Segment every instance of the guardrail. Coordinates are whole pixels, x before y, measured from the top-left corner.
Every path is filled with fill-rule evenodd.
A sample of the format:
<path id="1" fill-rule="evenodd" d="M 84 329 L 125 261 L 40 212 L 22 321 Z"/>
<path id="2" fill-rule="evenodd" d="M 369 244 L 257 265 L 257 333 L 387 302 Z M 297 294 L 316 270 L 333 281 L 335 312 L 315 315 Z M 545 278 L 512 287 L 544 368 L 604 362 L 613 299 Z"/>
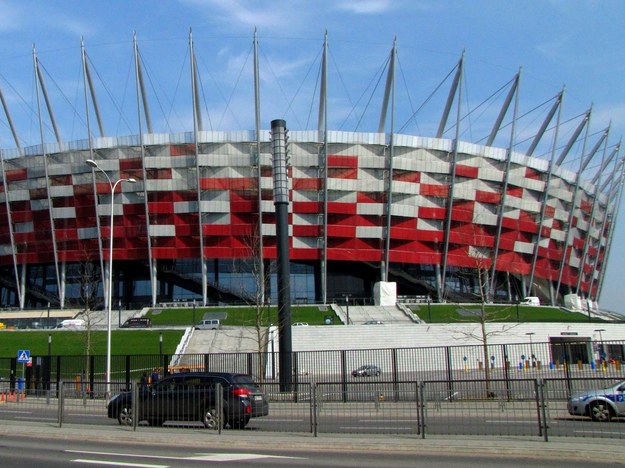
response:
<path id="1" fill-rule="evenodd" d="M 531 437 L 548 441 L 550 435 L 559 436 L 625 439 L 625 418 L 613 417 L 610 423 L 593 422 L 589 417 L 569 415 L 566 402 L 572 393 L 613 386 L 621 378 L 570 379 L 557 378 L 505 380 L 501 379 L 399 381 L 319 382 L 293 384 L 287 389 L 277 383 L 262 384 L 262 388 L 269 403 L 269 415 L 251 419 L 244 430 L 308 433 L 314 436 L 324 433 L 397 434 L 425 438 L 430 435 L 463 435 Z M 101 425 L 118 425 L 117 414 L 108 415 L 107 404 L 111 395 L 132 391 L 133 402 L 140 401 L 141 384 L 133 384 L 129 389 L 124 382 L 98 382 L 92 388 L 87 381 L 60 382 L 58 387 L 51 383 L 46 390 L 27 391 L 0 385 L 0 420 L 23 418 L 44 423 L 56 422 L 60 426 L 73 423 Z M 163 417 L 158 426 L 206 429 L 199 414 L 191 413 L 188 421 L 179 421 L 176 412 L 185 410 L 173 404 L 160 409 L 171 417 Z M 132 424 L 119 426 L 120 430 L 140 430 L 148 424 L 140 418 L 134 418 Z M 221 420 L 209 433 L 220 434 L 224 426 Z M 188 401 L 188 408 L 201 407 L 200 402 Z M 218 404 L 229 406 L 231 402 L 217 398 Z M 216 414 L 224 414 L 223 406 L 217 406 Z M 142 414 L 133 404 L 131 414 Z M 171 397 L 174 401 L 176 389 L 172 389 Z M 217 388 L 216 395 L 223 393 Z"/>

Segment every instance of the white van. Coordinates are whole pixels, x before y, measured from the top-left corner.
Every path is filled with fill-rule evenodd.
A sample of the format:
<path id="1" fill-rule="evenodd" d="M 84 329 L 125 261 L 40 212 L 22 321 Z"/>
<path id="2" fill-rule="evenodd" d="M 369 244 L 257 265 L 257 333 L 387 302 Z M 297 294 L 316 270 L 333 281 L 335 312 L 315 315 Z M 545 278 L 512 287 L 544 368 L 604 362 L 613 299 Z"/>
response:
<path id="1" fill-rule="evenodd" d="M 64 320 L 59 324 L 58 324 L 56 328 L 61 329 L 65 329 L 82 330 L 86 329 L 86 324 L 85 320 L 79 319 L 66 319 L 68 320 Z"/>
<path id="2" fill-rule="evenodd" d="M 200 330 L 216 330 L 221 328 L 220 320 L 218 319 L 204 319 L 206 320 L 201 320 L 195 327 L 195 329 Z"/>
<path id="3" fill-rule="evenodd" d="M 540 306 L 540 300 L 538 297 L 534 297 L 530 296 L 531 297 L 525 297 L 520 303 L 520 304 L 536 306 Z"/>

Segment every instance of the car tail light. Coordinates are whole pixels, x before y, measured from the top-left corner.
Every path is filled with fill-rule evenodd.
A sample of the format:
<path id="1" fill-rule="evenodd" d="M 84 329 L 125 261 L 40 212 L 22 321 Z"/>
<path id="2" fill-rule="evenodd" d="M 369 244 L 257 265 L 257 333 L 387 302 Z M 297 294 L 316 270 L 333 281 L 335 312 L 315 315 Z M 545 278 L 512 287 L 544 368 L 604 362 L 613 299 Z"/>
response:
<path id="1" fill-rule="evenodd" d="M 243 397 L 249 397 L 251 393 L 251 391 L 250 390 L 245 388 L 238 387 L 233 389 L 232 388 L 232 393 L 234 396 Z"/>

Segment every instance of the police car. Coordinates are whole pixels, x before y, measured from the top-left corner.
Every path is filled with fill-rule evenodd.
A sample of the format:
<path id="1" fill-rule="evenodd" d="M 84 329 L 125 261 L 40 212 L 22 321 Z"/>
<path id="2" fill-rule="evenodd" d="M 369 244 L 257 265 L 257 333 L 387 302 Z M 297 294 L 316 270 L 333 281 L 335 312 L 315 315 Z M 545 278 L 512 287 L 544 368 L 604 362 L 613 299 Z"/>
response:
<path id="1" fill-rule="evenodd" d="M 605 422 L 609 421 L 615 417 L 625 417 L 625 380 L 609 388 L 589 390 L 585 392 L 576 393 L 571 395 L 567 404 L 568 413 L 572 415 L 585 416 L 592 418 L 593 421 Z"/>

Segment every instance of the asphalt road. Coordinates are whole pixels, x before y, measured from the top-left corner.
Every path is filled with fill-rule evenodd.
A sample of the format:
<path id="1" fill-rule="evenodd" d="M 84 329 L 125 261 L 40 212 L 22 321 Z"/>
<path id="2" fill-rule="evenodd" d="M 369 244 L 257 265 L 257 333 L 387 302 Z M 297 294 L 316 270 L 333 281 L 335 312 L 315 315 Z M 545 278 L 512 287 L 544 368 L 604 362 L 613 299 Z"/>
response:
<path id="1" fill-rule="evenodd" d="M 156 444 L 148 440 L 139 442 L 78 440 L 64 439 L 61 444 L 56 437 L 19 435 L 15 436 L 3 436 L 0 446 L 0 458 L 3 468 L 22 467 L 26 466 L 51 468 L 73 466 L 122 466 L 158 468 L 173 467 L 197 467 L 210 463 L 214 465 L 223 463 L 227 466 L 242 466 L 269 467 L 280 466 L 349 467 L 376 468 L 390 464 L 394 467 L 434 466 L 461 467 L 471 466 L 494 467 L 510 466 L 517 467 L 535 467 L 540 459 L 540 467 L 562 466 L 565 461 L 568 467 L 596 467 L 605 466 L 605 460 L 572 459 L 550 455 L 540 458 L 534 453 L 506 455 L 491 453 L 448 453 L 444 451 L 422 450 L 418 455 L 411 451 L 387 451 L 373 449 L 329 448 L 280 448 L 279 439 L 263 448 L 255 448 L 214 446 L 209 438 L 201 447 L 181 446 L 174 441 Z"/>
<path id="2" fill-rule="evenodd" d="M 505 405 L 494 403 L 477 408 L 460 402 L 428 405 L 425 422 L 426 437 L 441 435 L 524 436 L 542 438 L 535 408 L 531 403 L 512 403 Z M 414 404 L 386 402 L 382 404 L 334 403 L 326 405 L 319 409 L 317 428 L 318 434 L 330 434 L 334 433 L 372 435 L 381 434 L 393 434 L 420 437 L 419 415 Z M 563 406 L 554 406 L 548 410 L 548 436 L 565 436 L 625 439 L 625 418 L 608 423 L 595 423 L 586 418 L 569 416 Z M 303 402 L 295 404 L 277 403 L 272 404 L 269 416 L 251 420 L 244 432 L 311 434 L 313 430 L 310 405 Z M 107 418 L 104 400 L 75 400 L 66 403 L 63 424 L 78 424 L 121 429 L 115 419 Z M 34 422 L 58 426 L 58 408 L 53 400 L 49 406 L 43 403 L 35 406 L 31 398 L 25 403 L 0 405 L 0 417 L 3 421 Z M 192 423 L 167 422 L 163 430 L 171 430 L 175 428 L 192 429 L 207 433 L 199 421 Z M 147 427 L 143 422 L 136 432 L 160 429 Z M 223 430 L 230 433 L 241 431 Z"/>

